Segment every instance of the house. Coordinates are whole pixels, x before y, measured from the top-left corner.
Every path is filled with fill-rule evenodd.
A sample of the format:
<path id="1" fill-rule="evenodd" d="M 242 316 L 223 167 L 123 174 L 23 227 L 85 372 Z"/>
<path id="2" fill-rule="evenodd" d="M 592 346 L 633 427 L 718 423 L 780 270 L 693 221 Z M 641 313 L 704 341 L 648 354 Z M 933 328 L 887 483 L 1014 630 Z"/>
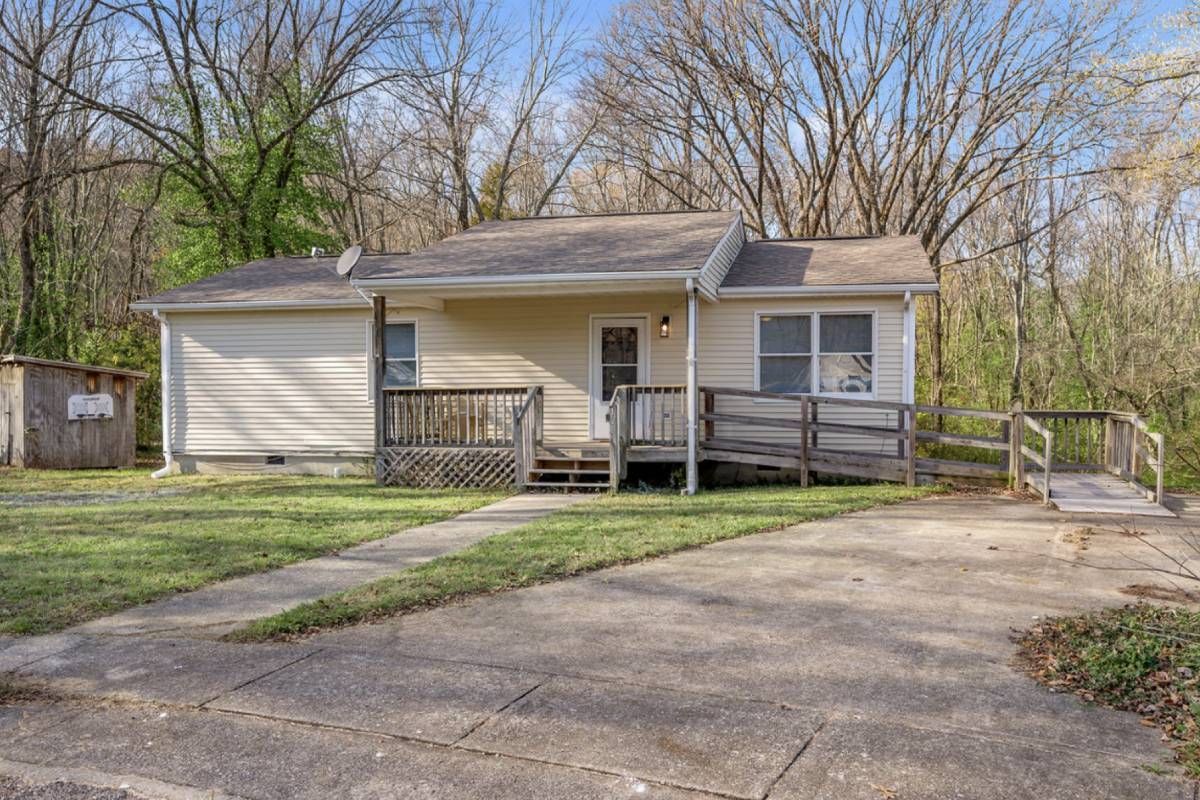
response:
<path id="1" fill-rule="evenodd" d="M 485 222 L 413 254 L 362 255 L 344 277 L 333 257 L 286 257 L 261 260 L 137 302 L 134 309 L 154 312 L 162 328 L 164 447 L 171 469 L 273 469 L 318 472 L 359 468 L 373 459 L 381 481 L 423 485 L 476 485 L 500 482 L 601 485 L 618 482 L 632 461 L 658 461 L 684 465 L 693 491 L 701 461 L 753 462 L 770 469 L 795 466 L 800 446 L 828 453 L 832 464 L 840 447 L 878 454 L 890 472 L 904 467 L 905 409 L 912 408 L 915 365 L 915 296 L 938 291 L 928 258 L 916 236 L 747 241 L 740 212 L 701 211 L 550 217 Z"/>

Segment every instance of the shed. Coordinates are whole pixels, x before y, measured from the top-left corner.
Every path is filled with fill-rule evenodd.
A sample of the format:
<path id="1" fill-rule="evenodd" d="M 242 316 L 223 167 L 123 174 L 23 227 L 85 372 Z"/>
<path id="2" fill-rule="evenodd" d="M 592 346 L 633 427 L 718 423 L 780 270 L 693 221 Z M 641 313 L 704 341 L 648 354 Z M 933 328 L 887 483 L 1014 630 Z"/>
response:
<path id="1" fill-rule="evenodd" d="M 149 376 L 144 372 L 11 355 L 0 356 L 0 464 L 30 468 L 102 468 L 134 465 L 136 448 L 135 399 L 137 382 Z"/>

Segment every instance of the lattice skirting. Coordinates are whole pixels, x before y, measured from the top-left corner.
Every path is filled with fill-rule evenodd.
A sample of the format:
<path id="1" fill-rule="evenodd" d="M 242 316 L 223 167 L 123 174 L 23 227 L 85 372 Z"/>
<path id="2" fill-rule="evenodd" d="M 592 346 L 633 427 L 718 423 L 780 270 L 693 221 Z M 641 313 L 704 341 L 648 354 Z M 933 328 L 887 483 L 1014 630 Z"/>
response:
<path id="1" fill-rule="evenodd" d="M 515 456 L 512 448 L 492 447 L 461 448 L 457 447 L 390 447 L 377 449 L 376 458 L 376 480 L 379 485 L 393 485 L 420 488 L 488 488 L 510 486 L 515 483 Z"/>

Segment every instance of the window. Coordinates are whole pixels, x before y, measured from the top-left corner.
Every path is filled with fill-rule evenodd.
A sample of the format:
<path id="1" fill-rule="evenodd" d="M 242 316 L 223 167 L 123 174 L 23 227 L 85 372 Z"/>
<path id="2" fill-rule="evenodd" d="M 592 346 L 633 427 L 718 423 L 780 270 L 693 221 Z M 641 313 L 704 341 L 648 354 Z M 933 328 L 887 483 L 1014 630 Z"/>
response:
<path id="1" fill-rule="evenodd" d="M 873 393 L 873 314 L 821 314 L 818 319 L 819 331 L 819 380 L 821 393 L 842 394 Z"/>
<path id="2" fill-rule="evenodd" d="M 416 333 L 416 325 L 412 321 L 403 323 L 390 323 L 385 326 L 385 388 L 398 388 L 413 387 L 418 384 Z"/>
<path id="3" fill-rule="evenodd" d="M 757 388 L 761 391 L 784 393 L 873 394 L 874 313 L 823 313 L 818 314 L 763 314 L 758 316 L 757 347 Z"/>
<path id="4" fill-rule="evenodd" d="M 415 321 L 387 323 L 385 330 L 385 388 L 415 387 L 419 385 L 419 373 L 417 347 L 417 326 Z M 368 319 L 366 330 L 367 401 L 373 401 L 375 389 L 374 340 L 374 323 Z"/>
<path id="5" fill-rule="evenodd" d="M 758 366 L 759 390 L 780 393 L 810 393 L 812 381 L 812 315 L 775 315 L 759 317 Z"/>

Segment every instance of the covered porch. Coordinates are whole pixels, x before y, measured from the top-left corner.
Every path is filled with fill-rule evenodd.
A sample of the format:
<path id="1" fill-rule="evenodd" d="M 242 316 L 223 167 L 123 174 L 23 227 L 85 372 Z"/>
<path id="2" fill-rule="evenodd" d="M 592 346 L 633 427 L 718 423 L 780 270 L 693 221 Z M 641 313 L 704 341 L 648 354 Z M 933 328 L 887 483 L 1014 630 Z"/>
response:
<path id="1" fill-rule="evenodd" d="M 696 368 L 699 293 L 690 279 L 636 292 L 562 287 L 558 292 L 485 298 L 475 296 L 423 297 L 377 294 L 372 300 L 372 392 L 375 409 L 375 472 L 378 483 L 420 486 L 542 486 L 550 488 L 615 489 L 629 461 L 669 462 L 687 466 L 689 491 L 696 491 L 698 397 Z"/>

